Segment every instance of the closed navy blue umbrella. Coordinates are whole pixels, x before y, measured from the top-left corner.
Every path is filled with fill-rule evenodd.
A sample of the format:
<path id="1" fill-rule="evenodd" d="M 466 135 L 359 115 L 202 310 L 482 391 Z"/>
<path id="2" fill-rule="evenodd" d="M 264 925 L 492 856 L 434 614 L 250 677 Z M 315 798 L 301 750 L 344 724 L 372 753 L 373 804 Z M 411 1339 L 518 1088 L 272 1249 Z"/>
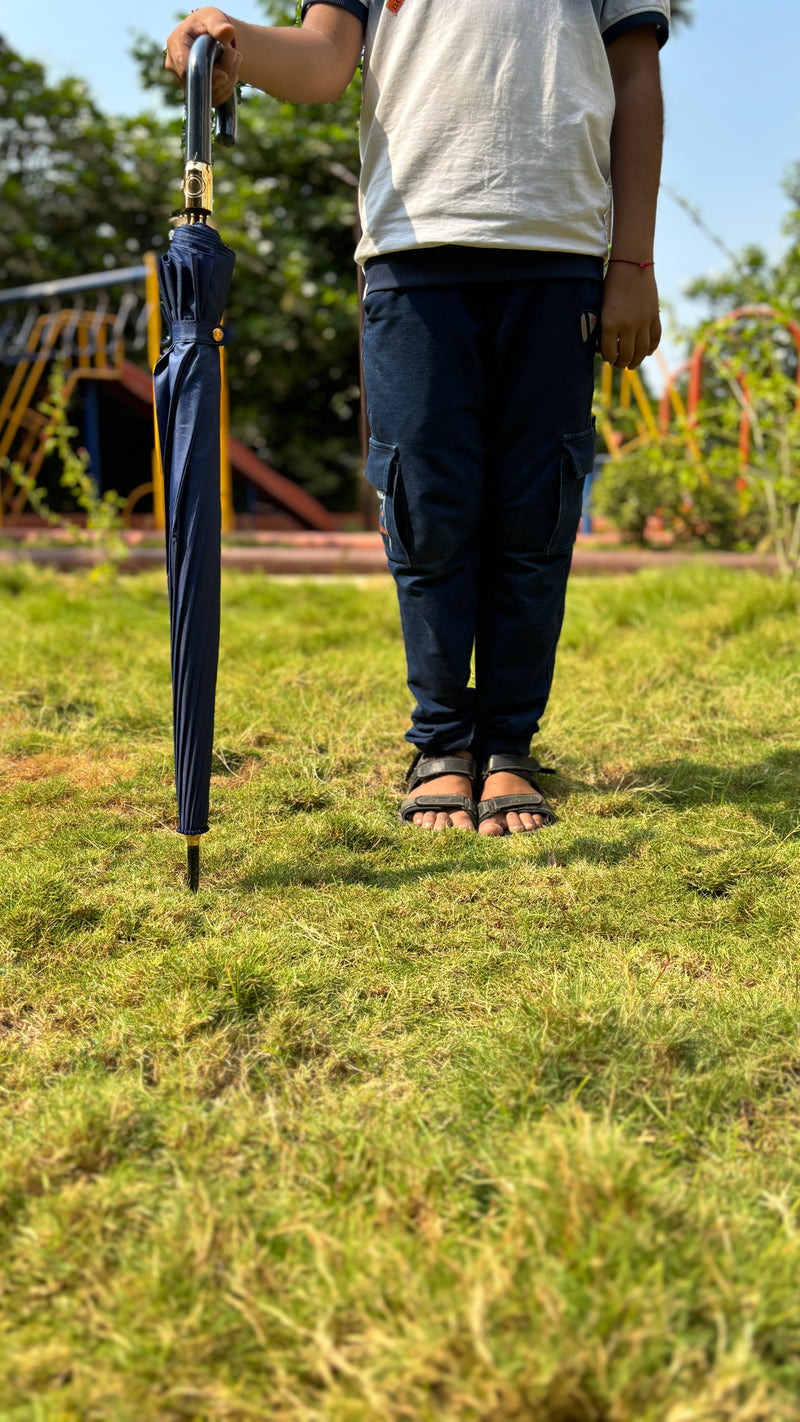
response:
<path id="1" fill-rule="evenodd" d="M 159 286 L 172 341 L 154 371 L 155 405 L 164 480 L 167 572 L 170 610 L 174 748 L 179 833 L 187 836 L 189 886 L 195 891 L 199 884 L 199 837 L 207 831 L 220 620 L 220 407 L 221 381 L 219 347 L 223 337 L 221 323 L 236 257 L 207 223 L 212 204 L 211 171 L 211 70 L 220 45 L 205 34 L 192 47 L 187 78 L 186 162 L 184 180 L 184 208 L 188 221 L 173 232 L 170 248 L 159 264 Z M 227 145 L 235 141 L 235 98 L 217 111 L 218 135 Z"/>

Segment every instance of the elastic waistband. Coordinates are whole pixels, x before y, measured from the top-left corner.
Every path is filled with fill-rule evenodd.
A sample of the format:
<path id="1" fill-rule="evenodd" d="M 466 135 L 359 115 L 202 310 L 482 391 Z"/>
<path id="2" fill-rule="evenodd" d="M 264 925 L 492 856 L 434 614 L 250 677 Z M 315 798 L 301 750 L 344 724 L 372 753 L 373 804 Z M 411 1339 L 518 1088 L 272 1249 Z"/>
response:
<path id="1" fill-rule="evenodd" d="M 364 263 L 366 291 L 419 288 L 440 285 L 454 285 L 506 281 L 547 280 L 563 278 L 586 278 L 602 280 L 604 263 L 601 257 L 575 253 L 505 248 L 466 247 L 454 245 L 412 249 L 370 258 Z"/>

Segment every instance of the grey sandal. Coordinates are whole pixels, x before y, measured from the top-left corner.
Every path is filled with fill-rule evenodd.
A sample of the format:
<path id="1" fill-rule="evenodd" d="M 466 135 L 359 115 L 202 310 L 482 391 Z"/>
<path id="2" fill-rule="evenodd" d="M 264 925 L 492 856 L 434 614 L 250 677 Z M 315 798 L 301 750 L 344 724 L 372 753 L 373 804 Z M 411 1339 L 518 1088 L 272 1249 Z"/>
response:
<path id="1" fill-rule="evenodd" d="M 482 783 L 492 774 L 502 771 L 511 772 L 527 780 L 531 786 L 531 794 L 520 793 L 497 796 L 481 802 L 477 808 L 478 823 L 498 813 L 513 810 L 543 816 L 545 828 L 553 824 L 559 819 L 544 797 L 535 779 L 535 775 L 557 773 L 551 768 L 543 767 L 532 757 L 526 757 L 509 754 L 493 754 L 482 763 L 481 770 Z"/>
<path id="2" fill-rule="evenodd" d="M 474 782 L 477 772 L 475 760 L 454 755 L 428 756 L 421 752 L 413 758 L 406 777 L 406 782 L 410 791 L 430 779 L 449 774 L 465 775 Z M 475 829 L 477 822 L 476 802 L 471 798 L 460 795 L 432 795 L 410 796 L 404 800 L 399 809 L 399 818 L 402 823 L 412 823 L 413 815 L 421 811 L 450 812 L 458 809 L 468 814 Z"/>

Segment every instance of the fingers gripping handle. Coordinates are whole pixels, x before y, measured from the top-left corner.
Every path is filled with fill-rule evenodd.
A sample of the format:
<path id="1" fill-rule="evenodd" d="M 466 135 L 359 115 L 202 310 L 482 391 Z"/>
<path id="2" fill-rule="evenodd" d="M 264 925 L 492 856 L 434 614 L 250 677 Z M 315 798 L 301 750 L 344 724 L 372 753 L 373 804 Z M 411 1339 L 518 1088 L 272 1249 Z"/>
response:
<path id="1" fill-rule="evenodd" d="M 212 75 L 213 66 L 224 46 L 207 34 L 203 34 L 192 45 L 187 69 L 184 184 L 184 209 L 191 219 L 204 221 L 213 208 L 211 149 Z M 215 110 L 217 140 L 225 146 L 231 146 L 236 142 L 237 119 L 236 92 Z"/>

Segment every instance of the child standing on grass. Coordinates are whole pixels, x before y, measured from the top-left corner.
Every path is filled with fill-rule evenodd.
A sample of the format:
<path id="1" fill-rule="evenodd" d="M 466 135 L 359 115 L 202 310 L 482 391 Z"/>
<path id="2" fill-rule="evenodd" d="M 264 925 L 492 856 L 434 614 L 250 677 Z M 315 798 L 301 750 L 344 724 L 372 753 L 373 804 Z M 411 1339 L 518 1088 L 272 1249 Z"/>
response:
<path id="1" fill-rule="evenodd" d="M 416 702 L 408 738 L 416 749 L 400 818 L 425 829 L 464 828 L 495 836 L 537 830 L 555 819 L 534 778 L 540 766 L 528 754 L 549 694 L 585 480 L 596 450 L 591 408 L 596 349 L 617 368 L 636 368 L 661 339 L 652 249 L 663 132 L 658 52 L 668 33 L 670 0 L 305 0 L 300 29 L 245 24 L 210 6 L 195 11 L 169 36 L 166 65 L 183 81 L 193 39 L 208 32 L 226 47 L 214 72 L 214 104 L 222 102 L 240 80 L 296 104 L 334 101 L 348 86 L 363 51 L 360 208 L 363 235 L 355 256 L 365 271 L 363 358 L 371 436 L 366 474 L 378 493 L 383 539 L 398 593 L 410 687 Z"/>

